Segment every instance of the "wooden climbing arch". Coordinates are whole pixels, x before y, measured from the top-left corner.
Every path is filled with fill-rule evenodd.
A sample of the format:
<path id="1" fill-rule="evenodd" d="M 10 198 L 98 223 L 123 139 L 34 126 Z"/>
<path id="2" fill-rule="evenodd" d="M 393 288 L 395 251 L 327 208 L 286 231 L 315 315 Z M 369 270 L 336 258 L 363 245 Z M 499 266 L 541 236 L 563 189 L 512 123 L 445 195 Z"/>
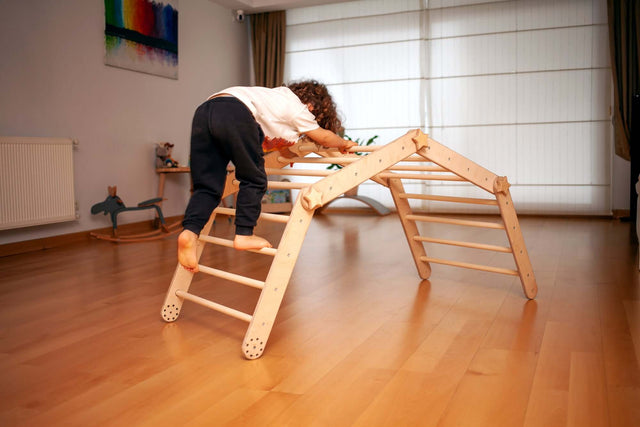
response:
<path id="1" fill-rule="evenodd" d="M 378 147 L 354 147 L 350 153 L 363 152 L 368 155 L 342 154 L 335 150 L 323 149 L 310 142 L 298 143 L 293 149 L 299 156 L 292 159 L 280 157 L 276 152 L 264 157 L 268 175 L 293 175 L 319 178 L 313 183 L 280 182 L 270 181 L 269 189 L 299 189 L 300 193 L 289 215 L 262 213 L 259 220 L 287 223 L 278 248 L 261 249 L 257 252 L 274 258 L 264 282 L 199 264 L 199 274 L 206 274 L 260 290 L 260 297 L 251 315 L 189 293 L 193 274 L 177 266 L 161 311 L 162 318 L 168 322 L 177 321 L 185 299 L 242 320 L 249 324 L 242 346 L 244 357 L 255 360 L 263 353 L 310 223 L 316 211 L 363 182 L 369 179 L 389 188 L 419 276 L 423 279 L 430 278 L 431 262 L 501 274 L 518 276 L 525 296 L 532 300 L 536 295 L 538 288 L 510 194 L 507 178 L 496 175 L 417 130 L 413 130 L 386 145 Z M 410 206 L 409 199 L 430 200 L 472 204 L 495 205 L 500 209 L 501 222 L 467 220 L 414 213 Z M 504 230 L 510 246 L 503 246 L 439 239 L 420 235 L 417 222 L 432 222 Z M 423 242 L 465 247 L 513 254 L 515 267 L 511 269 L 441 259 L 427 254 Z M 469 198 L 406 193 L 402 180 L 417 180 L 466 181 L 486 191 L 491 196 L 486 198 Z M 197 253 L 198 261 L 207 243 L 232 247 L 232 241 L 209 235 L 216 214 L 234 215 L 234 209 L 218 207 L 200 234 Z M 339 171 L 282 168 L 292 163 L 303 164 L 318 163 L 344 165 Z M 223 198 L 238 191 L 240 183 L 229 173 Z"/>

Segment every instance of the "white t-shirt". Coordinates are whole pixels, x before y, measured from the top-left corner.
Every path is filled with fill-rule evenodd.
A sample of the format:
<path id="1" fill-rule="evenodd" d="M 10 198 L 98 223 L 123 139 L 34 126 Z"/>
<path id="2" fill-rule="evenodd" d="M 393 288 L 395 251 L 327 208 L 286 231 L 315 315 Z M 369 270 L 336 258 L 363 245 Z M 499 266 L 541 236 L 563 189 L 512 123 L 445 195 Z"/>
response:
<path id="1" fill-rule="evenodd" d="M 209 99 L 217 95 L 228 94 L 234 96 L 247 106 L 260 126 L 268 139 L 284 139 L 290 144 L 297 142 L 301 134 L 319 128 L 314 116 L 293 92 L 287 87 L 268 88 L 262 87 L 242 87 L 238 86 L 225 89 L 213 95 Z"/>

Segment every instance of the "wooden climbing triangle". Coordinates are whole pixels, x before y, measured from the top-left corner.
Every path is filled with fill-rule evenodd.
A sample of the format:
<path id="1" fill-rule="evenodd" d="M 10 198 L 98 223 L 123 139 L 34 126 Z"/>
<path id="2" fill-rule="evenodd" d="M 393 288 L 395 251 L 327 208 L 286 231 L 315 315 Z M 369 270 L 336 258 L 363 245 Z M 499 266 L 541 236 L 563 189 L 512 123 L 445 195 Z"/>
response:
<path id="1" fill-rule="evenodd" d="M 162 308 L 162 318 L 169 323 L 177 320 L 185 300 L 197 303 L 249 323 L 242 346 L 244 357 L 255 360 L 263 353 L 314 212 L 351 189 L 369 179 L 389 188 L 419 275 L 423 279 L 430 278 L 431 262 L 519 277 L 525 296 L 531 300 L 536 296 L 537 288 L 535 278 L 510 194 L 506 177 L 500 177 L 432 139 L 419 130 L 413 130 L 397 139 L 381 147 L 353 147 L 350 154 L 341 154 L 335 150 L 321 148 L 310 142 L 299 143 L 292 149 L 299 157 L 285 158 L 274 152 L 264 157 L 267 175 L 293 175 L 320 178 L 314 183 L 281 182 L 269 181 L 269 189 L 299 189 L 300 193 L 289 215 L 262 213 L 259 220 L 286 223 L 278 248 L 266 248 L 255 252 L 274 257 L 266 279 L 262 281 L 200 265 L 199 272 L 261 290 L 260 296 L 252 315 L 188 293 L 193 275 L 178 264 Z M 432 216 L 413 212 L 409 203 L 410 199 L 418 199 L 473 204 L 493 205 L 499 208 L 501 223 Z M 439 239 L 419 235 L 418 222 L 442 223 L 501 230 L 506 234 L 510 246 L 503 246 Z M 510 269 L 441 259 L 427 255 L 424 242 L 458 246 L 513 254 L 515 269 Z M 488 192 L 494 198 L 472 198 L 406 193 L 402 180 L 414 180 L 467 181 Z M 216 214 L 234 215 L 234 209 L 218 207 L 200 234 L 197 253 L 198 261 L 206 244 L 212 244 L 232 247 L 232 241 L 209 235 Z M 338 171 L 282 168 L 292 163 L 303 164 L 319 163 L 344 165 Z M 223 198 L 238 191 L 239 183 L 232 174 L 228 175 Z M 368 153 L 364 157 L 351 153 Z"/>

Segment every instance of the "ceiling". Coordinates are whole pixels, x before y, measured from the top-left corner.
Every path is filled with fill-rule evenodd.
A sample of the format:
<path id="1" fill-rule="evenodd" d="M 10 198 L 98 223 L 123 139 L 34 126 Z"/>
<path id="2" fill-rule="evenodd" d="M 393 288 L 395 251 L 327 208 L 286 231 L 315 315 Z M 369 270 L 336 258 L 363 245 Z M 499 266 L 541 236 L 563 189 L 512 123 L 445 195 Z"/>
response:
<path id="1" fill-rule="evenodd" d="M 247 14 L 287 9 L 325 4 L 345 2 L 350 0 L 209 0 L 215 3 L 233 10 L 242 10 Z"/>

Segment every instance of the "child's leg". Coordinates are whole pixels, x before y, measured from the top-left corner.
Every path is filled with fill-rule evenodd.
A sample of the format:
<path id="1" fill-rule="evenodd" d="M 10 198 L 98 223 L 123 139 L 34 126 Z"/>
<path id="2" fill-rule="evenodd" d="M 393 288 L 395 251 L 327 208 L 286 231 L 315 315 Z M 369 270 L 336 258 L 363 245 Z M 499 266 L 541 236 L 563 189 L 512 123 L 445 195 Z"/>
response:
<path id="1" fill-rule="evenodd" d="M 186 229 L 178 236 L 178 259 L 181 265 L 186 269 L 193 272 L 197 271 L 197 240 L 200 232 L 209 219 L 213 210 L 219 204 L 226 179 L 226 169 L 229 159 L 225 152 L 215 140 L 212 134 L 211 119 L 214 113 L 214 106 L 212 101 L 207 101 L 196 110 L 192 125 L 190 157 L 191 161 L 191 174 L 194 190 L 186 210 L 182 226 Z"/>
<path id="2" fill-rule="evenodd" d="M 218 114 L 214 117 L 214 122 L 221 121 L 220 125 L 215 128 L 223 128 L 222 123 L 234 122 L 235 126 L 226 126 L 224 134 L 216 132 L 216 136 L 224 140 L 236 170 L 236 177 L 240 182 L 240 187 L 236 202 L 236 235 L 233 246 L 237 249 L 259 249 L 265 247 L 271 247 L 270 243 L 264 239 L 253 234 L 253 230 L 260 214 L 262 198 L 267 188 L 267 177 L 265 172 L 262 145 L 264 134 L 247 107 L 235 98 L 216 98 L 226 105 L 224 113 Z"/>

